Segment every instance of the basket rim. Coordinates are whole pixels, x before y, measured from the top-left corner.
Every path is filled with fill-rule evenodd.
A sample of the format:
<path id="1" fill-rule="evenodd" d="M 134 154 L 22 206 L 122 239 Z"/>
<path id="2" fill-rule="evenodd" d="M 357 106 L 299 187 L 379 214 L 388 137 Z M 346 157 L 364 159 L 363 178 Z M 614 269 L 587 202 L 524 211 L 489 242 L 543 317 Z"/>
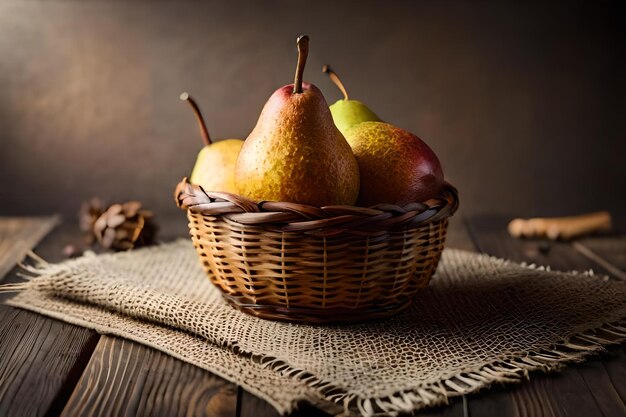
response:
<path id="1" fill-rule="evenodd" d="M 176 186 L 174 194 L 175 202 L 180 209 L 202 215 L 222 217 L 231 222 L 238 223 L 243 226 L 273 226 L 283 231 L 298 231 L 309 232 L 322 229 L 344 230 L 348 229 L 385 230 L 401 227 L 415 228 L 450 217 L 455 213 L 459 206 L 458 191 L 454 186 L 446 182 L 439 195 L 425 202 L 416 202 L 401 206 L 390 204 L 380 204 L 368 207 L 341 205 L 318 207 L 296 203 L 267 201 L 256 202 L 246 197 L 230 193 L 205 191 L 200 185 L 191 184 L 185 176 Z"/>

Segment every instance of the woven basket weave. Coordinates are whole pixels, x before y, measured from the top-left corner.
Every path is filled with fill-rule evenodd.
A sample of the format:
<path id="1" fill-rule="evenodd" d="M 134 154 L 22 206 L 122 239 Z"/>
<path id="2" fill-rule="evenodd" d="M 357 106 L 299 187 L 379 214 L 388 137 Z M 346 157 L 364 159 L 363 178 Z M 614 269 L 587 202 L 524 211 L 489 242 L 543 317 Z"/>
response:
<path id="1" fill-rule="evenodd" d="M 329 206 L 321 208 L 286 202 L 256 202 L 237 195 L 205 191 L 200 187 L 189 183 L 185 177 L 176 187 L 175 198 L 178 206 L 187 211 L 191 237 L 208 277 L 222 292 L 226 300 L 242 311 L 262 318 L 305 323 L 335 323 L 360 321 L 390 316 L 409 306 L 416 291 L 426 286 L 435 270 L 443 248 L 448 219 L 458 208 L 457 189 L 447 184 L 440 196 L 423 203 L 413 203 L 403 207 L 385 204 L 368 208 L 349 206 Z"/>

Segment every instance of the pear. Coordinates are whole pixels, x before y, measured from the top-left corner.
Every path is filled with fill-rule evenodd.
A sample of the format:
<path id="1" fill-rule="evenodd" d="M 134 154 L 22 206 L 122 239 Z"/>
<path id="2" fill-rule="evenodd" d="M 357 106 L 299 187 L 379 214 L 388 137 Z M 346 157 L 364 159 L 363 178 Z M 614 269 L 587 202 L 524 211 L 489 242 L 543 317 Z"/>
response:
<path id="1" fill-rule="evenodd" d="M 444 176 L 439 159 L 429 146 L 412 133 L 387 123 L 370 121 L 357 124 L 349 130 L 346 138 L 351 146 L 359 164 L 361 183 L 358 204 L 365 207 L 383 203 L 388 203 L 402 206 L 414 202 L 424 202 L 438 195 L 444 183 Z"/>
<path id="2" fill-rule="evenodd" d="M 351 205 L 355 203 L 359 188 L 359 169 L 354 155 L 349 145 L 334 123 L 325 98 L 317 86 L 301 81 L 308 52 L 308 36 L 302 36 L 297 39 L 298 59 L 294 83 L 277 89 L 266 103 L 255 127 L 246 140 L 237 160 L 235 174 L 236 186 L 239 194 L 257 201 L 263 200 L 293 202 L 315 206 L 340 205 Z"/>
<path id="3" fill-rule="evenodd" d="M 351 127 L 363 122 L 368 121 L 382 121 L 373 111 L 360 101 L 349 99 L 346 89 L 336 73 L 328 65 L 324 65 L 322 71 L 328 74 L 332 81 L 340 90 L 343 94 L 344 98 L 339 100 L 330 106 L 330 110 L 335 124 L 345 137 Z"/>
<path id="4" fill-rule="evenodd" d="M 185 92 L 181 94 L 180 99 L 188 102 L 195 114 L 205 146 L 200 150 L 189 180 L 191 184 L 200 185 L 204 190 L 221 192 L 236 193 L 235 182 L 235 165 L 244 140 L 239 139 L 228 139 L 212 142 L 205 123 L 197 103 Z"/>

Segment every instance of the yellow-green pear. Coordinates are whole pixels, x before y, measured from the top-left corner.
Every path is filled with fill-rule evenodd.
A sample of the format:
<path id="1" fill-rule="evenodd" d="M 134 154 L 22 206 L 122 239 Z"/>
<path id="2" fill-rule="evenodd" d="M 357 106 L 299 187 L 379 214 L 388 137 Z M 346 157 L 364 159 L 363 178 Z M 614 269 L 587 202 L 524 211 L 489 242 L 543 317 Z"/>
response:
<path id="1" fill-rule="evenodd" d="M 280 88 L 269 98 L 262 111 L 256 126 L 245 141 L 236 165 L 236 184 L 239 194 L 257 201 L 263 200 L 293 202 L 315 206 L 340 205 L 351 205 L 355 203 L 359 188 L 359 169 L 354 155 L 349 145 L 334 123 L 325 98 L 317 86 L 301 81 L 308 51 L 308 37 L 302 35 L 297 41 L 298 61 L 294 83 Z"/>
<path id="2" fill-rule="evenodd" d="M 202 186 L 205 191 L 210 191 L 236 193 L 235 180 L 235 165 L 240 151 L 244 142 L 240 139 L 227 139 L 213 142 L 210 137 L 200 110 L 196 102 L 186 92 L 181 94 L 180 99 L 188 102 L 194 112 L 205 145 L 199 153 L 195 164 L 189 179 L 190 183 Z"/>
<path id="3" fill-rule="evenodd" d="M 345 137 L 349 129 L 360 123 L 368 121 L 382 121 L 373 111 L 360 101 L 349 99 L 348 94 L 343 84 L 335 72 L 328 65 L 324 65 L 322 71 L 327 73 L 333 82 L 340 90 L 345 97 L 339 100 L 330 106 L 330 110 L 335 124 Z"/>

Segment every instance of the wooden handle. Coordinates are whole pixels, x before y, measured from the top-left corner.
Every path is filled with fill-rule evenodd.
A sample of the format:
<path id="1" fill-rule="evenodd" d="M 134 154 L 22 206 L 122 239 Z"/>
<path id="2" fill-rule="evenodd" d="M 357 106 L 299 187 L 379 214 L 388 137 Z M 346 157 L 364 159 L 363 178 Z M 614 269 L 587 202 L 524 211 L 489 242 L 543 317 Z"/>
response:
<path id="1" fill-rule="evenodd" d="M 576 216 L 552 218 L 538 218 L 524 219 L 518 218 L 511 221 L 508 226 L 508 230 L 511 235 L 515 237 L 546 237 L 552 240 L 562 239 L 567 240 L 579 236 L 600 231 L 610 231 L 612 223 L 610 213 L 603 211 Z"/>

